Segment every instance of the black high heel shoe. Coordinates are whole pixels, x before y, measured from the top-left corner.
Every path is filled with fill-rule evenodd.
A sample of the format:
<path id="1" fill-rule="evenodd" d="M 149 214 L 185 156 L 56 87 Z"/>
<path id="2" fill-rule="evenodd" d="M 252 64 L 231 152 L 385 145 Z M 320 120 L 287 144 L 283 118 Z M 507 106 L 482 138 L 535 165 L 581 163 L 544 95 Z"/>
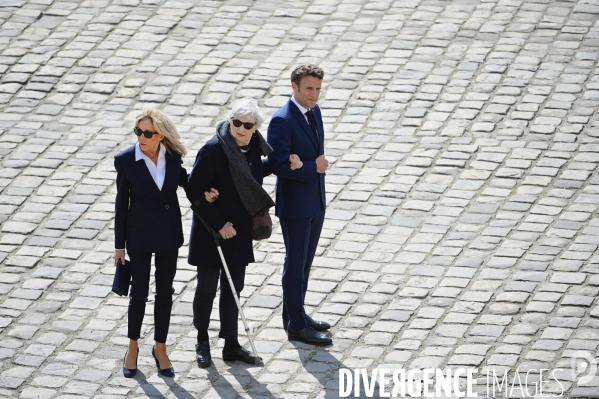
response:
<path id="1" fill-rule="evenodd" d="M 123 364 L 123 374 L 125 378 L 132 378 L 136 375 L 137 371 L 137 367 L 136 368 L 132 369 L 128 369 L 124 367 L 124 362 Z M 139 353 L 139 348 L 137 351 L 136 363 L 136 367 L 137 365 L 137 360 Z M 127 352 L 125 355 L 125 359 L 126 358 L 128 351 Z"/>
<path id="2" fill-rule="evenodd" d="M 165 369 L 160 369 L 160 365 L 158 360 L 155 355 L 154 348 L 153 346 L 152 351 L 152 356 L 154 357 L 159 373 L 160 374 L 165 377 L 169 377 L 171 378 L 175 376 L 174 368 L 172 367 Z"/>

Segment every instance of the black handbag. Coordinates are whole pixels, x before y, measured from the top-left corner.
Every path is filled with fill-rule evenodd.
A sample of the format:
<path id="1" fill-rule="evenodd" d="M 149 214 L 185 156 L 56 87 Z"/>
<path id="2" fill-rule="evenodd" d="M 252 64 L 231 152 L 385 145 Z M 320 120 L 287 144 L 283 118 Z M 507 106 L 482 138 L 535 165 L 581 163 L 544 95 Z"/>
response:
<path id="1" fill-rule="evenodd" d="M 272 232 L 272 221 L 268 211 L 264 213 L 259 213 L 255 215 L 252 219 L 252 224 L 251 233 L 252 239 L 257 241 L 267 239 L 271 236 Z"/>
<path id="2" fill-rule="evenodd" d="M 113 292 L 121 296 L 127 296 L 129 292 L 129 289 L 132 275 L 130 261 L 122 264 L 119 258 L 116 269 L 113 282 L 112 289 Z"/>

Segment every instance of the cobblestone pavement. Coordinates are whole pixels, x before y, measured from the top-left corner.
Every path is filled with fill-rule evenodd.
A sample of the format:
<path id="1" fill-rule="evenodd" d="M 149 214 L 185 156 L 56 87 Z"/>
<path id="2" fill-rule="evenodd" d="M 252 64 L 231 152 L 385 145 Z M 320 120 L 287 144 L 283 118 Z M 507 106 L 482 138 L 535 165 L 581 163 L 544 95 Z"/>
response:
<path id="1" fill-rule="evenodd" d="M 580 385 L 569 370 L 575 350 L 595 357 L 599 341 L 599 255 L 599 177 L 596 172 L 599 161 L 599 74 L 595 71 L 599 52 L 599 1 L 429 0 L 199 1 L 141 0 L 0 0 L 0 359 L 0 395 L 17 398 L 338 398 L 338 368 L 437 368 L 463 366 L 497 370 L 562 369 L 543 391 L 567 397 L 599 397 L 599 377 Z M 113 274 L 114 154 L 133 143 L 132 118 L 144 105 L 158 106 L 174 118 L 191 151 L 184 161 L 188 167 L 234 99 L 246 96 L 256 98 L 269 116 L 288 99 L 290 68 L 305 61 L 321 65 L 327 74 L 321 104 L 327 132 L 326 155 L 333 162 L 327 174 L 329 208 L 309 289 L 308 312 L 333 324 L 334 347 L 320 349 L 287 341 L 281 326 L 281 268 L 284 251 L 280 231 L 255 247 L 259 262 L 249 266 L 242 301 L 266 365 L 259 367 L 222 363 L 215 319 L 211 329 L 215 367 L 200 371 L 195 362 L 191 305 L 196 273 L 186 262 L 187 246 L 181 248 L 169 342 L 170 357 L 177 372 L 175 380 L 158 377 L 150 352 L 153 342 L 151 301 L 146 316 L 137 378 L 123 379 L 121 368 L 126 346 L 126 300 L 109 292 Z M 189 204 L 180 190 L 186 234 L 190 227 Z M 269 176 L 265 187 L 273 193 L 275 179 Z"/>

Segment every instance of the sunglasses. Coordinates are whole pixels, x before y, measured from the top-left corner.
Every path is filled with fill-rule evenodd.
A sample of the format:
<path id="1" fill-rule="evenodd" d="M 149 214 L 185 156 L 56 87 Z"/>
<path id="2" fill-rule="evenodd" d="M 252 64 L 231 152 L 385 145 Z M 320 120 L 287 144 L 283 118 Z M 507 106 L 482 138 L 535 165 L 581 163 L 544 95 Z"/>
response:
<path id="1" fill-rule="evenodd" d="M 152 135 L 158 134 L 157 132 L 143 131 L 137 127 L 135 127 L 134 130 L 134 132 L 136 136 L 140 136 L 143 134 L 146 138 L 150 139 L 154 136 Z"/>
<path id="2" fill-rule="evenodd" d="M 243 122 L 237 119 L 232 119 L 232 122 L 234 126 L 239 128 L 240 127 L 243 125 L 243 126 L 246 130 L 250 130 L 256 125 L 255 123 Z"/>

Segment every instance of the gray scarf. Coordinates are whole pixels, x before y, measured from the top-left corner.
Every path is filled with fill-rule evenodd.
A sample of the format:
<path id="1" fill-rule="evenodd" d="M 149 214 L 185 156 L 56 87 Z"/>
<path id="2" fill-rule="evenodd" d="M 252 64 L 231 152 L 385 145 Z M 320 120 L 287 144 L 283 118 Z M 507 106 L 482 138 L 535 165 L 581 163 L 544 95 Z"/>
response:
<path id="1" fill-rule="evenodd" d="M 270 207 L 274 206 L 274 202 L 270 196 L 255 179 L 252 174 L 247 160 L 245 156 L 239 149 L 237 144 L 231 134 L 230 126 L 228 121 L 221 121 L 217 126 L 217 136 L 228 160 L 229 168 L 233 181 L 234 185 L 238 192 L 242 202 L 247 211 L 252 217 L 259 213 L 266 213 Z M 258 131 L 253 134 L 257 136 L 257 142 L 260 155 L 264 156 L 268 156 L 273 150 Z"/>

